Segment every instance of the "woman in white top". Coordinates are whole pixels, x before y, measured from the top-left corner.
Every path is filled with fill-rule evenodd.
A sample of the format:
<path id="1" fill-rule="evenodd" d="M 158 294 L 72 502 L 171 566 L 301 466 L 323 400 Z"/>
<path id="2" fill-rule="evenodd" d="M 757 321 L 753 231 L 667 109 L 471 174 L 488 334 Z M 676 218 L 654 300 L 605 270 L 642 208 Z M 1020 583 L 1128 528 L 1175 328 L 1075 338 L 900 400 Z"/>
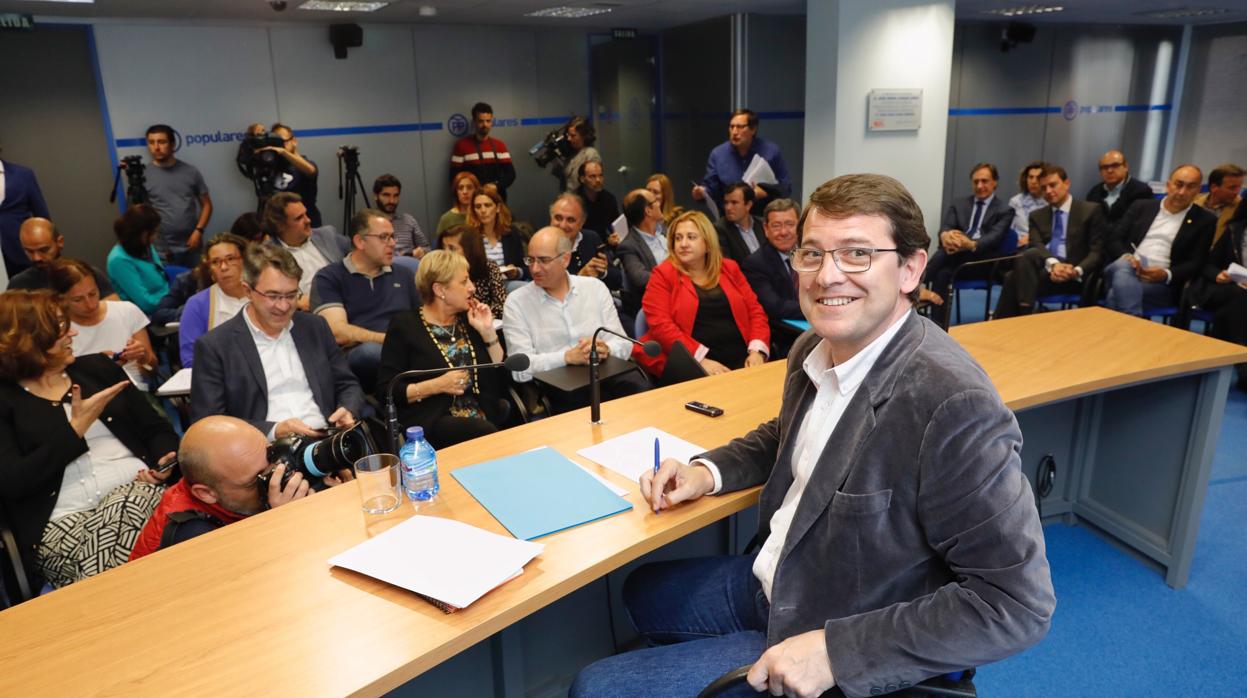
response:
<path id="1" fill-rule="evenodd" d="M 103 353 L 121 365 L 139 390 L 148 391 L 148 377 L 158 362 L 146 329 L 150 319 L 136 305 L 128 301 L 101 301 L 99 290 L 90 266 L 81 261 L 62 258 L 54 262 L 49 269 L 49 280 L 51 288 L 65 305 L 67 315 L 78 336 L 73 343 L 74 356 L 81 356 L 93 353 Z"/>
<path id="2" fill-rule="evenodd" d="M 197 293 L 188 300 L 183 310 L 179 327 L 179 354 L 183 369 L 192 367 L 195 342 L 200 336 L 235 316 L 249 302 L 242 279 L 242 262 L 248 243 L 243 237 L 230 233 L 220 233 L 212 238 L 204 249 L 202 262 L 213 282 L 211 286 Z"/>

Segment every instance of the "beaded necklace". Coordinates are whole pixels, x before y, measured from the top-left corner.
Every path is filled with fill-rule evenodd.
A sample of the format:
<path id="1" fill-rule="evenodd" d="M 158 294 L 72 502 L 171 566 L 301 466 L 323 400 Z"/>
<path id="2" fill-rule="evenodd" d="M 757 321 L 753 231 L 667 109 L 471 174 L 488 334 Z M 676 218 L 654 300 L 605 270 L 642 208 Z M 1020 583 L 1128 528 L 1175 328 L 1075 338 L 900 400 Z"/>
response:
<path id="1" fill-rule="evenodd" d="M 450 335 L 449 342 L 445 346 L 440 342 L 425 314 L 424 308 L 420 308 L 420 316 L 427 333 L 445 360 L 448 367 L 456 368 L 449 356 L 446 346 L 453 346 L 456 342 L 461 320 L 456 316 L 452 327 L 449 331 Z M 477 361 L 475 348 L 469 336 L 465 332 L 465 342 L 468 348 L 471 360 L 469 365 L 475 365 Z M 470 383 L 471 393 L 479 395 L 480 393 L 474 370 L 470 370 Z"/>

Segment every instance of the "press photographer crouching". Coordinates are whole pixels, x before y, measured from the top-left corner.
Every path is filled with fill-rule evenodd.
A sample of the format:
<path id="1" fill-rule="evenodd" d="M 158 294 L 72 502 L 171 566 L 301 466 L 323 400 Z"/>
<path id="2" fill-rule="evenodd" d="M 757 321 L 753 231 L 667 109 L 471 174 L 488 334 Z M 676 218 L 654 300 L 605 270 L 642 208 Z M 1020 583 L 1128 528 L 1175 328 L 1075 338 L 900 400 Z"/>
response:
<path id="1" fill-rule="evenodd" d="M 270 445 L 261 432 L 246 422 L 236 418 L 220 415 L 203 418 L 188 429 L 177 453 L 184 478 L 167 490 L 141 532 L 130 556 L 130 561 L 259 513 L 305 497 L 321 483 L 332 487 L 353 478 L 350 470 L 344 468 L 319 479 L 315 475 L 317 464 L 327 468 L 343 465 L 342 460 L 364 456 L 369 449 L 354 430 L 339 433 L 321 440 L 305 439 L 294 442 L 289 437 Z"/>

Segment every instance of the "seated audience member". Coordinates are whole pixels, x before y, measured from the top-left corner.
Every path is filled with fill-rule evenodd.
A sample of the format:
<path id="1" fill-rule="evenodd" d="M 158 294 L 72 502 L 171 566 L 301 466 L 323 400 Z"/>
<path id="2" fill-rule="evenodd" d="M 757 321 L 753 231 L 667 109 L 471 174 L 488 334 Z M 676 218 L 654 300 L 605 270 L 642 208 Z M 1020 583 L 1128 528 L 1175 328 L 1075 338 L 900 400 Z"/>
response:
<path id="1" fill-rule="evenodd" d="M 160 301 L 155 308 L 149 315 L 154 325 L 163 325 L 180 321 L 185 306 L 191 297 L 211 285 L 212 280 L 202 262 L 193 268 L 177 275 L 170 284 L 169 291 Z"/>
<path id="2" fill-rule="evenodd" d="M 206 417 L 189 427 L 179 447 L 178 458 L 183 477 L 165 491 L 158 505 L 143 527 L 129 558 L 133 560 L 212 531 L 261 512 L 308 496 L 310 488 L 302 473 L 296 472 L 282 485 L 285 464 L 271 466 L 267 457 L 268 440 L 255 427 L 237 418 L 219 415 Z M 342 480 L 331 474 L 323 479 L 328 485 L 336 485 Z M 266 486 L 261 487 L 259 477 L 273 468 Z"/>
<path id="3" fill-rule="evenodd" d="M 481 234 L 484 250 L 488 260 L 497 266 L 507 282 L 529 280 L 522 260 L 525 254 L 524 243 L 512 228 L 512 213 L 497 189 L 491 184 L 487 184 L 473 196 L 473 202 L 466 219 L 466 225 L 477 230 Z M 475 281 L 478 275 L 472 274 Z"/>
<path id="4" fill-rule="evenodd" d="M 568 144 L 571 148 L 573 153 L 561 170 L 554 171 L 560 180 L 560 191 L 572 192 L 580 183 L 578 177 L 582 165 L 589 161 L 601 161 L 601 156 L 599 152 L 594 146 L 596 142 L 596 130 L 592 123 L 586 116 L 573 116 L 563 127 Z"/>
<path id="5" fill-rule="evenodd" d="M 575 275 L 596 278 L 604 282 L 609 290 L 616 291 L 622 288 L 622 275 L 618 268 L 611 263 L 612 254 L 599 232 L 584 228 L 585 212 L 583 203 L 577 195 L 570 193 L 565 193 L 556 198 L 550 207 L 550 226 L 561 229 L 572 245 L 567 271 Z"/>
<path id="6" fill-rule="evenodd" d="M 633 352 L 634 359 L 655 376 L 661 377 L 672 345 L 678 340 L 711 376 L 743 367 L 762 365 L 770 351 L 770 330 L 767 317 L 754 292 L 735 261 L 723 258 L 714 228 L 704 214 L 693 210 L 674 219 L 668 238 L 668 259 L 654 269 L 642 303 L 649 329 L 641 340 L 656 340 L 663 351 L 658 357 L 648 357 L 637 347 Z"/>
<path id="7" fill-rule="evenodd" d="M 1108 232 L 1103 212 L 1098 204 L 1076 200 L 1069 193 L 1069 182 L 1067 172 L 1060 166 L 1047 163 L 1041 175 L 1040 187 L 1047 206 L 1033 212 L 1028 220 L 1029 234 L 1028 245 L 1005 278 L 994 317 L 1001 318 L 1031 313 L 1037 297 L 1055 294 L 1082 294 L 1084 280 L 1099 269 Z"/>
<path id="8" fill-rule="evenodd" d="M 231 233 L 220 233 L 212 238 L 204 248 L 203 264 L 210 275 L 211 285 L 198 292 L 187 301 L 181 316 L 179 331 L 179 353 L 182 366 L 187 369 L 193 366 L 195 343 L 199 337 L 237 315 L 248 302 L 248 295 L 242 279 L 243 256 L 249 243 L 244 239 Z"/>
<path id="9" fill-rule="evenodd" d="M 1109 244 L 1108 264 L 1105 270 L 1106 304 L 1109 308 L 1142 317 L 1145 308 L 1173 306 L 1178 302 L 1185 284 L 1199 274 L 1206 262 L 1217 220 L 1216 216 L 1192 203 L 1202 184 L 1202 172 L 1195 165 L 1182 165 L 1171 173 L 1166 185 L 1166 197 L 1162 200 L 1148 199 L 1135 202 L 1117 224 L 1116 232 Z"/>
<path id="10" fill-rule="evenodd" d="M 63 258 L 53 263 L 49 271 L 51 288 L 63 305 L 76 336 L 72 346 L 75 357 L 101 353 L 121 365 L 139 389 L 147 392 L 149 388 L 148 374 L 152 372 L 158 361 L 146 329 L 149 323 L 148 317 L 132 303 L 120 300 L 102 301 L 89 265 L 77 260 Z"/>
<path id="11" fill-rule="evenodd" d="M 269 237 L 269 244 L 279 246 L 289 251 L 303 272 L 299 289 L 301 296 L 298 310 L 309 310 L 312 281 L 322 268 L 340 261 L 351 249 L 351 243 L 348 238 L 339 235 L 332 226 L 314 228 L 299 195 L 286 192 L 280 192 L 267 199 L 264 210 L 263 222 Z"/>
<path id="12" fill-rule="evenodd" d="M 453 198 L 452 207 L 440 216 L 435 233 L 439 235 L 452 226 L 465 224 L 467 216 L 472 207 L 475 195 L 481 188 L 479 180 L 471 172 L 460 172 L 452 178 L 452 194 Z"/>
<path id="13" fill-rule="evenodd" d="M 1232 263 L 1247 267 L 1247 202 L 1240 202 L 1235 213 L 1222 233 L 1216 237 L 1207 261 L 1200 276 L 1191 283 L 1191 300 L 1200 307 L 1213 313 L 1212 335 L 1220 339 L 1247 346 L 1247 283 L 1230 278 L 1229 268 Z M 1247 363 L 1241 363 L 1236 366 L 1238 378 L 1237 383 L 1240 390 L 1247 391 Z"/>
<path id="14" fill-rule="evenodd" d="M 364 394 L 336 343 L 327 322 L 319 316 L 297 311 L 301 270 L 291 254 L 283 248 L 271 245 L 252 245 L 244 255 L 243 278 L 250 302 L 234 317 L 200 337 L 195 346 L 195 361 L 191 394 L 191 414 L 194 421 L 219 413 L 243 419 L 272 439 L 294 434 L 321 436 L 326 426 L 351 427 L 364 409 Z"/>
<path id="15" fill-rule="evenodd" d="M 396 241 L 395 254 L 419 259 L 430 250 L 430 242 L 416 219 L 410 213 L 400 213 L 398 209 L 401 199 L 401 183 L 393 174 L 383 174 L 374 181 L 373 190 L 377 207 L 388 215 L 394 230 Z"/>
<path id="16" fill-rule="evenodd" d="M 27 218 L 19 227 L 19 239 L 22 249 L 32 265 L 9 280 L 8 290 L 40 290 L 49 288 L 48 270 L 51 264 L 61 257 L 64 250 L 65 238 L 57 229 L 53 222 L 45 218 Z M 117 298 L 107 277 L 94 266 L 90 266 L 91 274 L 95 279 L 98 290 L 103 297 Z"/>
<path id="17" fill-rule="evenodd" d="M 754 188 L 743 182 L 735 182 L 727 187 L 724 197 L 723 216 L 714 226 L 724 257 L 735 261 L 738 265 L 743 263 L 746 258 L 760 247 L 765 238 L 760 222 L 752 214 L 754 199 Z"/>
<path id="18" fill-rule="evenodd" d="M 495 263 L 488 259 L 481 237 L 474 228 L 466 225 L 452 227 L 439 237 L 438 247 L 464 256 L 469 263 L 469 276 L 475 288 L 475 298 L 490 307 L 495 318 L 501 318 L 508 293 L 506 280 Z"/>
<path id="19" fill-rule="evenodd" d="M 612 224 L 620 214 L 619 204 L 616 198 L 605 186 L 604 168 L 602 161 L 590 160 L 582 164 L 578 171 L 579 186 L 572 192 L 580 197 L 585 206 L 585 227 L 596 232 L 605 237 L 612 235 Z"/>
<path id="20" fill-rule="evenodd" d="M 920 297 L 933 303 L 931 319 L 943 327 L 947 310 L 945 300 L 955 271 L 963 264 L 999 256 L 1005 236 L 1010 234 L 1009 225 L 1014 212 L 1003 200 L 995 196 L 998 180 L 998 170 L 992 163 L 978 163 L 971 170 L 971 181 L 973 194 L 968 197 L 955 199 L 948 207 L 941 222 L 940 244 L 928 261 L 924 279 L 931 288 Z M 984 269 L 972 274 L 973 278 L 985 278 L 990 270 Z"/>
<path id="21" fill-rule="evenodd" d="M 764 215 L 764 225 L 767 241 L 759 250 L 750 255 L 742 266 L 742 270 L 768 317 L 771 330 L 771 340 L 774 351 L 772 358 L 785 358 L 799 331 L 784 322 L 785 319 L 805 319 L 798 301 L 798 276 L 792 265 L 792 254 L 797 245 L 797 233 L 800 215 L 800 204 L 790 199 L 776 199 L 767 205 Z"/>
<path id="22" fill-rule="evenodd" d="M 508 295 L 503 319 L 508 351 L 513 354 L 527 354 L 530 359 L 530 370 L 513 374 L 515 381 L 530 382 L 534 374 L 569 365 L 588 365 L 590 357 L 592 336 L 600 326 L 624 335 L 612 297 L 602 282 L 590 276 L 573 276 L 568 269 L 573 243 L 563 230 L 551 226 L 540 229 L 530 241 L 526 261 L 534 281 Z M 604 400 L 648 390 L 649 384 L 633 370 L 606 379 L 601 386 Z M 603 360 L 609 355 L 621 359 L 628 359 L 632 345 L 628 340 L 602 333 L 598 337 L 597 355 Z M 588 387 L 571 393 L 547 391 L 554 411 L 564 411 L 587 405 L 589 401 Z"/>
<path id="23" fill-rule="evenodd" d="M 920 694 L 902 689 L 936 675 L 997 661 L 1037 644 L 1049 630 L 1056 603 L 1041 524 L 1021 461 L 1022 431 L 983 370 L 956 342 L 912 311 L 930 240 L 918 205 L 898 181 L 867 174 L 839 177 L 816 188 L 806 209 L 796 263 L 801 272 L 801 300 L 813 327 L 793 347 L 782 382 L 782 403 L 774 417 L 745 435 L 686 462 L 670 458 L 639 476 L 639 494 L 656 514 L 685 507 L 684 502 L 759 486 L 757 553 L 650 562 L 632 572 L 621 587 L 628 616 L 646 647 L 603 659 L 582 670 L 569 689 L 569 698 L 646 695 L 692 696 L 728 670 L 747 666 L 746 682 L 717 695 L 862 696 Z M 828 302 L 850 293 L 858 297 L 848 307 Z"/>
<path id="24" fill-rule="evenodd" d="M 229 232 L 242 238 L 248 241 L 257 243 L 264 242 L 267 236 L 263 228 L 261 216 L 258 212 L 248 211 L 238 216 L 231 225 Z"/>
<path id="25" fill-rule="evenodd" d="M 169 282 L 163 265 L 153 243 L 160 223 L 159 214 L 150 205 L 140 204 L 129 208 L 114 222 L 114 229 L 118 242 L 112 249 L 107 258 L 107 272 L 120 299 L 132 302 L 146 314 L 151 314 L 165 295 L 169 292 Z"/>
<path id="26" fill-rule="evenodd" d="M 117 365 L 104 355 L 92 354 L 75 359 L 72 346 L 76 332 L 59 301 L 48 291 L 11 291 L 0 295 L 0 454 L 0 476 L 6 485 L 0 490 L 25 566 L 58 588 L 124 563 L 143 525 L 161 497 L 160 483 L 169 475 L 153 470 L 173 457 L 179 440 L 168 422 L 158 415 Z"/>
<path id="27" fill-rule="evenodd" d="M 1100 205 L 1107 224 L 1114 225 L 1121 219 L 1136 200 L 1154 199 L 1151 187 L 1145 182 L 1130 177 L 1128 164 L 1123 153 L 1112 149 L 1102 156 L 1098 164 L 1101 182 L 1093 186 L 1088 192 L 1086 200 Z"/>
<path id="28" fill-rule="evenodd" d="M 660 231 L 663 226 L 662 210 L 658 198 L 647 189 L 637 189 L 628 193 L 624 200 L 624 214 L 632 232 L 617 246 L 616 253 L 623 270 L 623 287 L 621 296 L 625 312 L 634 315 L 638 311 L 653 268 L 667 258 L 666 238 Z"/>
<path id="29" fill-rule="evenodd" d="M 352 216 L 350 236 L 353 249 L 342 260 L 324 267 L 317 273 L 312 289 L 312 309 L 327 321 L 338 344 L 344 348 L 349 366 L 366 390 L 372 390 L 386 332 L 392 316 L 420 305 L 413 274 L 391 265 L 394 258 L 395 238 L 389 217 L 378 209 L 364 209 Z"/>
<path id="30" fill-rule="evenodd" d="M 1240 195 L 1247 172 L 1243 168 L 1231 163 L 1226 163 L 1213 168 L 1208 177 L 1208 191 L 1200 194 L 1194 199 L 1194 204 L 1218 217 L 1214 237 L 1219 240 L 1227 225 L 1234 216 L 1242 199 Z"/>
<path id="31" fill-rule="evenodd" d="M 644 187 L 656 196 L 663 215 L 663 231 L 662 235 L 665 240 L 665 229 L 668 223 L 684 210 L 675 205 L 673 185 L 669 177 L 661 172 L 650 175 Z"/>
<path id="32" fill-rule="evenodd" d="M 1014 216 L 1010 226 L 1013 232 L 1017 237 L 1017 249 L 1023 249 L 1028 245 L 1029 219 L 1030 214 L 1047 205 L 1042 195 L 1042 191 L 1039 183 L 1042 172 L 1046 164 L 1044 161 L 1032 161 L 1023 168 L 1019 175 L 1019 192 L 1009 199 L 1009 206 L 1014 210 Z"/>
<path id="33" fill-rule="evenodd" d="M 461 254 L 447 250 L 437 250 L 426 255 L 415 279 L 424 305 L 418 308 L 395 315 L 387 332 L 378 375 L 377 396 L 384 405 L 390 381 L 397 374 L 406 370 L 469 366 L 475 364 L 503 361 L 504 353 L 493 325 L 494 315 L 487 305 L 476 299 L 467 261 Z M 394 395 L 402 426 L 423 426 L 429 442 L 439 448 L 494 432 L 509 414 L 505 396 L 505 377 L 498 369 L 470 370 L 458 369 L 407 384 L 405 390 Z"/>

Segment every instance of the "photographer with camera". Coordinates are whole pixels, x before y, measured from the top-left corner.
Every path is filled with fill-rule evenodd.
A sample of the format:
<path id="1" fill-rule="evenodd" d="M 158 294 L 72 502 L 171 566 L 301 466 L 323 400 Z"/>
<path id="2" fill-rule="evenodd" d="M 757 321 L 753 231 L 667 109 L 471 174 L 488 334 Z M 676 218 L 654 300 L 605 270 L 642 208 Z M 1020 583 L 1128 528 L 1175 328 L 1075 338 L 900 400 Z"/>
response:
<path id="1" fill-rule="evenodd" d="M 157 239 L 157 247 L 163 262 L 189 268 L 198 265 L 203 234 L 212 215 L 213 205 L 206 183 L 198 169 L 174 156 L 174 130 L 164 123 L 149 126 L 146 133 L 146 143 L 152 164 L 145 173 L 145 185 L 148 201 L 159 213 L 161 220 L 160 233 Z"/>
<path id="2" fill-rule="evenodd" d="M 592 146 L 596 141 L 596 132 L 591 122 L 585 117 L 573 116 L 566 124 L 547 134 L 543 140 L 531 148 L 529 152 L 538 167 L 543 168 L 552 163 L 551 173 L 559 179 L 559 192 L 569 192 L 579 186 L 578 173 L 581 166 L 588 161 L 601 161 L 600 153 Z"/>
<path id="3" fill-rule="evenodd" d="M 308 496 L 311 485 L 301 471 L 285 478 L 285 463 L 270 465 L 269 445 L 263 434 L 242 420 L 226 416 L 212 416 L 197 422 L 188 429 L 179 447 L 178 458 L 183 478 L 165 491 L 159 503 L 141 531 L 128 560 L 136 559 L 259 513 Z M 350 470 L 324 477 L 325 484 L 331 486 L 353 478 Z"/>
<path id="4" fill-rule="evenodd" d="M 311 159 L 305 157 L 299 153 L 297 140 L 289 127 L 281 123 L 274 123 L 269 130 L 270 137 L 280 138 L 283 145 L 279 148 L 271 144 L 254 150 L 257 155 L 267 152 L 273 152 L 283 159 L 277 163 L 279 170 L 272 182 L 274 191 L 298 193 L 305 205 L 313 228 L 318 228 L 322 226 L 321 214 L 316 205 L 317 191 L 318 167 Z M 254 133 L 254 124 L 250 131 Z"/>
<path id="5" fill-rule="evenodd" d="M 195 361 L 191 392 L 191 415 L 193 422 L 212 415 L 229 415 L 245 420 L 273 440 L 292 434 L 323 438 L 325 427 L 350 428 L 364 409 L 364 394 L 338 346 L 328 324 L 323 318 L 296 310 L 303 271 L 285 248 L 271 245 L 252 245 L 244 255 L 243 279 L 250 303 L 234 317 L 200 337 L 195 344 Z"/>

